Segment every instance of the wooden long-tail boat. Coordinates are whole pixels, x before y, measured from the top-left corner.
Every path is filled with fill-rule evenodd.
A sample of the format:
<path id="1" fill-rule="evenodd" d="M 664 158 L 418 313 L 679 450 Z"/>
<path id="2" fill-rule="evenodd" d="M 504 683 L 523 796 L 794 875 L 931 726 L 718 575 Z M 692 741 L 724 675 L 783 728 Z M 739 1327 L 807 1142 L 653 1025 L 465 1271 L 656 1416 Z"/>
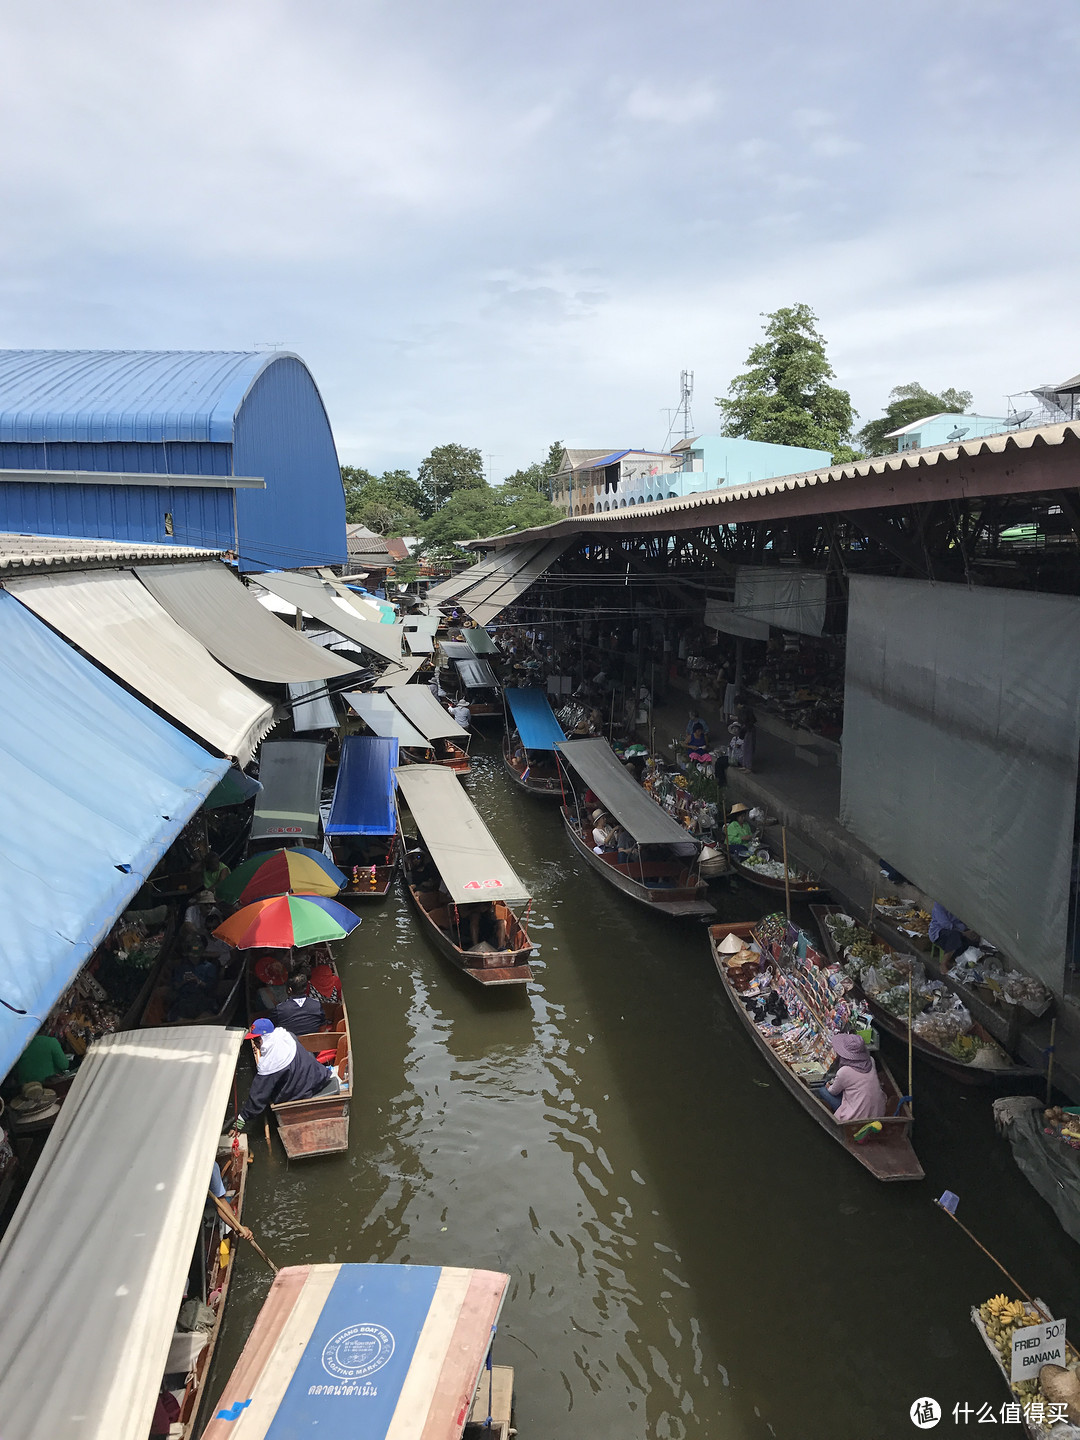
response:
<path id="1" fill-rule="evenodd" d="M 699 917 L 714 914 L 714 907 L 707 901 L 707 884 L 696 868 L 701 845 L 644 790 L 622 765 L 605 739 L 584 739 L 558 742 L 555 748 L 561 760 L 566 762 L 567 798 L 562 808 L 563 825 L 576 851 L 587 864 L 621 892 L 659 914 L 675 917 Z M 596 796 L 599 804 L 636 842 L 629 859 L 620 863 L 617 850 L 605 849 L 597 855 L 592 842 L 592 821 L 578 792 L 584 786 Z"/>
<path id="2" fill-rule="evenodd" d="M 1041 1072 L 1033 1068 L 1016 1064 L 978 1022 L 973 1021 L 970 1033 L 987 1045 L 992 1045 L 1008 1063 L 992 1068 L 974 1066 L 959 1059 L 913 1030 L 911 1037 L 913 1051 L 937 1070 L 962 1084 L 974 1086 L 992 1086 L 996 1084 L 1012 1084 L 1019 1079 L 1039 1076 Z M 898 1017 L 856 983 L 855 990 L 870 1010 L 879 1029 L 907 1047 L 908 1042 L 908 1026 L 906 1017 Z M 845 913 L 837 906 L 810 905 L 810 910 L 817 924 L 826 954 L 831 963 L 841 964 L 842 960 L 826 921 L 827 917 Z M 891 955 L 906 962 L 914 960 L 914 955 L 901 953 L 881 939 L 880 944 Z"/>
<path id="3" fill-rule="evenodd" d="M 335 999 L 319 994 L 326 1021 L 323 1029 L 315 1033 L 295 1036 L 299 1045 L 314 1055 L 333 1054 L 326 1062 L 332 1064 L 340 1086 L 336 1093 L 314 1095 L 306 1099 L 271 1104 L 282 1144 L 289 1159 L 304 1159 L 345 1152 L 349 1145 L 349 1118 L 352 1082 L 351 1034 L 339 971 L 328 947 L 320 946 L 322 964 L 326 965 L 333 979 Z M 260 1000 L 258 980 L 249 964 L 246 968 L 248 991 L 249 1021 L 268 1015 L 269 1007 Z"/>
<path id="4" fill-rule="evenodd" d="M 393 885 L 398 857 L 398 835 L 393 771 L 399 761 L 398 739 L 356 735 L 343 738 L 337 777 L 325 829 L 334 862 L 347 876 L 347 884 L 337 898 L 349 906 L 384 899 Z"/>
<path id="5" fill-rule="evenodd" d="M 397 769 L 397 781 L 423 845 L 403 843 L 402 865 L 405 881 L 425 933 L 441 954 L 470 978 L 485 986 L 524 984 L 533 979 L 528 961 L 533 949 L 524 920 L 514 907 L 531 902 L 527 889 L 502 854 L 464 790 L 453 781 L 453 774 L 437 766 L 410 766 Z M 479 939 L 479 926 L 486 926 L 492 939 Z M 474 938 L 473 917 L 479 924 Z"/>
<path id="6" fill-rule="evenodd" d="M 490 1363 L 490 1353 L 510 1276 L 502 1273 L 449 1267 L 368 1263 L 290 1266 L 279 1271 L 250 1332 L 247 1342 L 203 1432 L 204 1440 L 231 1440 L 234 1432 L 253 1440 L 324 1433 L 355 1439 L 392 1435 L 428 1440 L 508 1440 L 511 1430 L 513 1371 Z"/>
<path id="7" fill-rule="evenodd" d="M 451 770 L 461 778 L 472 772 L 468 752 L 470 732 L 454 720 L 426 685 L 411 684 L 391 687 L 384 693 L 430 745 L 433 762 Z"/>
<path id="8" fill-rule="evenodd" d="M 792 865 L 788 865 L 788 878 L 786 884 L 783 875 L 778 877 L 765 874 L 744 859 L 731 854 L 730 859 L 732 869 L 743 878 L 765 889 L 782 894 L 787 890 L 794 895 L 820 894 L 825 889 L 817 877 L 800 872 Z M 770 849 L 770 858 L 774 863 L 783 864 L 782 860 L 777 862 Z"/>
<path id="9" fill-rule="evenodd" d="M 755 922 L 724 923 L 710 926 L 710 946 L 725 992 L 742 1024 L 782 1085 L 819 1126 L 877 1179 L 887 1181 L 923 1179 L 924 1173 L 911 1143 L 911 1106 L 906 1103 L 898 1110 L 903 1094 L 885 1063 L 877 1061 L 879 1078 L 886 1096 L 886 1116 L 837 1124 L 834 1113 L 776 1052 L 749 1013 L 732 979 L 724 956 L 719 947 L 728 935 L 734 935 L 749 945 L 755 940 Z M 767 962 L 775 968 L 780 962 L 769 955 Z M 880 1126 L 878 1130 L 866 1130 L 869 1124 Z"/>
<path id="10" fill-rule="evenodd" d="M 566 738 L 552 710 L 546 694 L 542 690 L 505 687 L 504 694 L 516 731 L 516 740 L 511 738 L 509 725 L 502 742 L 502 759 L 506 771 L 514 785 L 529 794 L 550 799 L 561 799 L 563 793 L 554 746 Z"/>

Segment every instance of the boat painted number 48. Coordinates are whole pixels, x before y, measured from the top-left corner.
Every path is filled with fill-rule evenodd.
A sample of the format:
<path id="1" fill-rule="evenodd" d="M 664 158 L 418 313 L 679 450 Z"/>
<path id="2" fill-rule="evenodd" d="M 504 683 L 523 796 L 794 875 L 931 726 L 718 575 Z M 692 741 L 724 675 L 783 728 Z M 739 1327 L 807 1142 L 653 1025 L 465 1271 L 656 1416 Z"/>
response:
<path id="1" fill-rule="evenodd" d="M 482 881 L 474 880 L 465 883 L 463 888 L 467 890 L 494 889 L 503 887 L 503 882 L 498 879 L 486 879 Z"/>

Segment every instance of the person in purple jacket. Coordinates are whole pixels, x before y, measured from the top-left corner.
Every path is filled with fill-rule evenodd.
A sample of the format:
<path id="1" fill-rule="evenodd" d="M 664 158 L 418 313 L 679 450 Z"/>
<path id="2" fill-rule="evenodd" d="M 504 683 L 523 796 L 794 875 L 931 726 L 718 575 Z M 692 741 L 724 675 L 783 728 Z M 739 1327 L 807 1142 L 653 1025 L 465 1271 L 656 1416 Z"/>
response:
<path id="1" fill-rule="evenodd" d="M 820 1090 L 821 1097 L 835 1113 L 836 1123 L 884 1117 L 886 1110 L 886 1098 L 877 1073 L 873 1058 L 861 1035 L 838 1032 L 830 1036 L 832 1047 L 839 1060 L 839 1066 L 834 1076 Z"/>
<path id="2" fill-rule="evenodd" d="M 332 1066 L 320 1064 L 312 1054 L 299 1044 L 295 1036 L 286 1030 L 276 1028 L 271 1020 L 263 1018 L 255 1021 L 245 1038 L 254 1040 L 256 1048 L 256 1074 L 251 1085 L 248 1099 L 230 1128 L 241 1131 L 271 1104 L 310 1098 L 319 1093 L 333 1094 L 340 1086 Z"/>

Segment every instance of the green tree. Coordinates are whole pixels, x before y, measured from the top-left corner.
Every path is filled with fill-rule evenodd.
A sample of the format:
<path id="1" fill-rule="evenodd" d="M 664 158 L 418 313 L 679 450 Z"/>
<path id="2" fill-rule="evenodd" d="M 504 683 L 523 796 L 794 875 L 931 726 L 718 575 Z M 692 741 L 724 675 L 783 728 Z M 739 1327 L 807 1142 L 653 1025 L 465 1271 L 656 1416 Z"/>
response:
<path id="1" fill-rule="evenodd" d="M 380 535 L 414 533 L 420 521 L 424 499 L 420 483 L 406 470 L 386 471 L 379 479 L 364 469 L 342 466 L 342 477 L 346 495 L 346 518 L 348 522 L 363 524 Z"/>
<path id="2" fill-rule="evenodd" d="M 898 440 L 885 438 L 888 433 L 923 418 L 940 413 L 964 414 L 972 402 L 972 393 L 949 387 L 935 394 L 930 392 L 917 381 L 894 387 L 890 393 L 884 416 L 865 425 L 857 437 L 866 453 L 874 455 L 896 452 Z"/>
<path id="3" fill-rule="evenodd" d="M 835 377 L 827 357 L 824 339 L 817 328 L 817 316 L 806 304 L 796 304 L 765 315 L 764 340 L 751 348 L 746 362 L 748 370 L 732 379 L 727 398 L 716 401 L 723 417 L 722 434 L 760 441 L 828 450 L 836 464 L 857 456 L 850 444 L 854 413 L 848 392 L 827 383 Z"/>
<path id="4" fill-rule="evenodd" d="M 420 513 L 430 516 L 459 491 L 487 488 L 481 450 L 456 444 L 447 444 L 435 448 L 418 466 L 418 479 L 423 501 Z"/>
<path id="5" fill-rule="evenodd" d="M 421 523 L 420 533 L 425 554 L 451 554 L 461 559 L 456 543 L 501 533 L 512 529 L 523 530 L 562 518 L 561 513 L 545 496 L 530 488 L 506 493 L 506 486 L 492 487 L 486 485 L 482 488 L 459 489 L 432 516 Z"/>
<path id="6" fill-rule="evenodd" d="M 504 492 L 523 494 L 530 491 L 549 496 L 552 478 L 557 471 L 561 460 L 563 445 L 561 441 L 551 443 L 547 457 L 542 462 L 537 462 L 508 476 L 500 488 Z"/>

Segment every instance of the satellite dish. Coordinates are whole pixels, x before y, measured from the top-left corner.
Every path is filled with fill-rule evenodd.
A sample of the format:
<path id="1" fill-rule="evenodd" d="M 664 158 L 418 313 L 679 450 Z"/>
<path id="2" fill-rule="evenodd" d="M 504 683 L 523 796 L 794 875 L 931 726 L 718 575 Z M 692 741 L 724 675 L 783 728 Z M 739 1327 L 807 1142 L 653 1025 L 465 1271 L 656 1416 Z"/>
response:
<path id="1" fill-rule="evenodd" d="M 946 437 L 949 442 L 953 442 L 958 441 L 969 432 L 970 427 L 956 427 Z"/>
<path id="2" fill-rule="evenodd" d="M 1033 409 L 1028 409 L 1022 412 L 1015 412 L 1008 417 L 1007 423 L 1011 426 L 1020 426 L 1031 417 L 1033 413 Z"/>

